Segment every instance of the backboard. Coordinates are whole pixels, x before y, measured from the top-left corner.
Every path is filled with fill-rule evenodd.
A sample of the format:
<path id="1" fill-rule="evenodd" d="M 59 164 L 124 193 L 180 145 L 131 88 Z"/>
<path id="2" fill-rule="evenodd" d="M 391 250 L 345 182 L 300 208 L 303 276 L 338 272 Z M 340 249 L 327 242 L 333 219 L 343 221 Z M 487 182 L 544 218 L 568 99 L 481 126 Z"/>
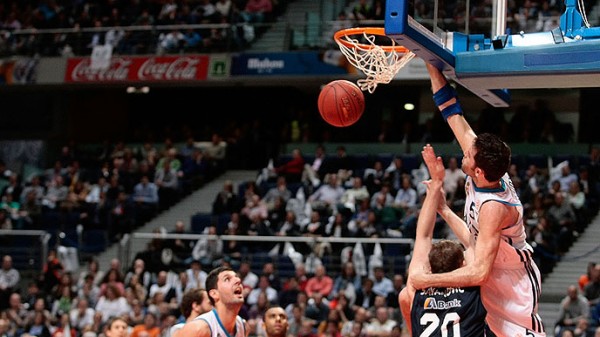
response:
<path id="1" fill-rule="evenodd" d="M 509 89 L 600 87 L 600 27 L 590 27 L 584 12 L 582 16 L 577 9 L 582 0 L 565 0 L 565 10 L 554 26 L 544 27 L 553 29 L 526 33 L 521 31 L 517 34 L 510 34 L 506 27 L 506 0 L 494 0 L 493 10 L 486 9 L 492 15 L 488 18 L 489 30 L 481 32 L 469 33 L 469 20 L 466 20 L 466 27 L 461 27 L 462 32 L 448 30 L 443 24 L 450 19 L 439 16 L 438 0 L 433 5 L 433 15 L 423 20 L 419 14 L 419 5 L 410 2 L 414 1 L 420 4 L 422 0 L 387 0 L 385 18 L 385 34 L 389 36 L 427 62 L 436 65 L 446 76 L 480 97 L 494 107 L 507 107 L 510 101 Z M 465 0 L 465 17 L 469 18 L 469 0 Z"/>

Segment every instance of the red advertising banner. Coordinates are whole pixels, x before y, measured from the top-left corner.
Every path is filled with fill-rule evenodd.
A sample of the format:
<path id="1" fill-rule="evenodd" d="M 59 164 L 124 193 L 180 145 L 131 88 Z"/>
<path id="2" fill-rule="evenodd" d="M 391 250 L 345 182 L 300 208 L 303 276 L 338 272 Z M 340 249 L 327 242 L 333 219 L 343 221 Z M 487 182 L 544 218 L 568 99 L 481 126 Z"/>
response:
<path id="1" fill-rule="evenodd" d="M 94 69 L 91 65 L 91 58 L 71 58 L 67 60 L 67 68 L 65 74 L 65 83 L 128 82 L 132 81 L 139 82 L 184 81 L 190 81 L 205 80 L 207 76 L 209 61 L 209 56 L 205 55 L 186 55 L 181 56 L 139 57 L 115 56 L 111 58 L 109 67 L 105 69 Z"/>

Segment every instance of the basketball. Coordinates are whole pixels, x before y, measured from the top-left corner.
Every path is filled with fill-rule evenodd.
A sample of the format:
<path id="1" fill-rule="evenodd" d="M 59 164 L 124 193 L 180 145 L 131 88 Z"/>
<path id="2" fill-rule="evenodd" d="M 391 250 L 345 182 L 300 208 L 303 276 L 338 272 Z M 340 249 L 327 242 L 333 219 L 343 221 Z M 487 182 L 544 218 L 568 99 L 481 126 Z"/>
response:
<path id="1" fill-rule="evenodd" d="M 331 125 L 338 127 L 347 127 L 357 122 L 364 112 L 365 104 L 364 95 L 360 88 L 352 82 L 345 80 L 335 80 L 325 85 L 321 90 L 318 100 L 318 108 L 321 115 L 324 120 Z"/>

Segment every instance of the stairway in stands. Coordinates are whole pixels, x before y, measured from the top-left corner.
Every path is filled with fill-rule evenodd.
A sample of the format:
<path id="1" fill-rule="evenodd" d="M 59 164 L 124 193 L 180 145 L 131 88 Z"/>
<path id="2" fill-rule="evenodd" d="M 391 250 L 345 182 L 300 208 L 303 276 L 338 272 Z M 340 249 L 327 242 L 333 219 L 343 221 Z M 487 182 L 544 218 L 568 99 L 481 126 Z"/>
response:
<path id="1" fill-rule="evenodd" d="M 241 182 L 255 179 L 257 172 L 253 170 L 235 170 L 228 171 L 215 179 L 207 183 L 199 189 L 186 197 L 181 201 L 167 210 L 163 212 L 143 226 L 135 230 L 140 233 L 150 233 L 155 229 L 163 227 L 168 232 L 173 231 L 176 220 L 183 220 L 189 230 L 192 215 L 198 212 L 210 212 L 212 207 L 212 203 L 217 194 L 222 188 L 225 181 L 229 180 L 233 181 L 236 187 Z M 99 261 L 101 269 L 106 270 L 110 264 L 110 260 L 119 257 L 119 244 L 114 244 L 97 257 Z M 132 241 L 130 256 L 135 256 L 135 253 L 146 249 L 146 246 L 150 239 L 145 240 L 137 239 Z M 81 268 L 86 268 L 86 266 L 81 266 Z M 121 262 L 126 263 L 126 261 Z"/>
<path id="2" fill-rule="evenodd" d="M 278 52 L 290 50 L 292 46 L 296 46 L 310 48 L 316 48 L 321 41 L 320 37 L 322 21 L 321 6 L 319 1 L 309 0 L 295 0 L 288 4 L 286 10 L 269 29 L 256 40 L 252 44 L 248 51 L 251 52 Z M 325 2 L 330 4 L 330 1 Z"/>
<path id="3" fill-rule="evenodd" d="M 549 337 L 553 336 L 552 327 L 556 321 L 558 313 L 560 301 L 566 294 L 566 290 L 569 285 L 578 283 L 578 279 L 580 275 L 586 272 L 589 261 L 600 262 L 600 216 L 596 216 L 569 250 L 557 264 L 551 273 L 544 280 L 542 286 L 542 296 L 540 302 L 540 314 L 544 322 Z"/>

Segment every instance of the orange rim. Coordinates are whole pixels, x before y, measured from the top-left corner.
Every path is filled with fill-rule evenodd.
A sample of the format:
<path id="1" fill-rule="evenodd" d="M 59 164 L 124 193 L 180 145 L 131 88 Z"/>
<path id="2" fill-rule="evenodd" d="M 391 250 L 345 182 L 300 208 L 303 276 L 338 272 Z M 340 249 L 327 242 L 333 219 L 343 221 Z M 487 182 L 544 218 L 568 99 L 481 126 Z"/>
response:
<path id="1" fill-rule="evenodd" d="M 334 35 L 334 39 L 338 42 L 349 48 L 354 48 L 359 47 L 363 49 L 373 49 L 373 45 L 367 44 L 350 42 L 343 38 L 348 36 L 365 34 L 370 35 L 386 36 L 384 27 L 356 27 L 354 28 L 350 28 L 344 29 L 337 31 Z M 395 45 L 393 46 L 380 46 L 384 51 L 389 52 L 393 52 L 406 53 L 410 51 L 408 49 L 400 45 Z"/>

